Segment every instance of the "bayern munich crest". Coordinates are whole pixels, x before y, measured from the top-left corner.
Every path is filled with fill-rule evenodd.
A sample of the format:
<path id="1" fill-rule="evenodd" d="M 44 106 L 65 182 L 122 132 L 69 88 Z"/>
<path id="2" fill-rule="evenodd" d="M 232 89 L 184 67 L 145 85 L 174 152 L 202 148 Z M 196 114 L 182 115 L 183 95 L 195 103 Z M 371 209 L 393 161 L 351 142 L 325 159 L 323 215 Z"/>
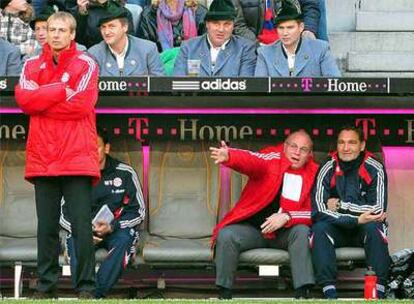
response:
<path id="1" fill-rule="evenodd" d="M 64 73 L 63 74 L 61 80 L 61 81 L 65 83 L 68 82 L 68 81 L 70 77 L 68 73 L 66 72 Z"/>
<path id="2" fill-rule="evenodd" d="M 122 179 L 118 177 L 116 177 L 115 179 L 114 177 L 113 184 L 115 187 L 120 187 L 122 184 Z"/>

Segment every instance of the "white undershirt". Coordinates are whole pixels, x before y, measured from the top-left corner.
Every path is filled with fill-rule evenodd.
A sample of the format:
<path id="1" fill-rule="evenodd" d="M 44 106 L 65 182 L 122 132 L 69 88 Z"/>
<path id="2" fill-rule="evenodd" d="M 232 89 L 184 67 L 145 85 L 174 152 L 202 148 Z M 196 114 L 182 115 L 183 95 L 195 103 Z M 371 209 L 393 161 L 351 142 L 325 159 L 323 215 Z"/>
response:
<path id="1" fill-rule="evenodd" d="M 220 47 L 214 47 L 209 38 L 207 34 L 207 40 L 209 44 L 210 48 L 210 53 L 212 66 L 213 70 L 216 63 L 218 55 L 221 49 L 222 50 L 224 51 L 230 39 L 226 40 Z"/>
<path id="2" fill-rule="evenodd" d="M 125 69 L 124 68 L 125 57 L 128 49 L 128 46 L 129 42 L 127 37 L 125 46 L 122 52 L 118 54 L 118 53 L 113 50 L 108 44 L 108 46 L 111 52 L 115 57 L 117 62 L 118 68 L 121 70 Z"/>
<path id="3" fill-rule="evenodd" d="M 285 173 L 283 178 L 282 195 L 284 198 L 297 202 L 299 202 L 300 198 L 302 192 L 303 180 L 302 176 L 300 175 L 289 173 Z"/>
<path id="4" fill-rule="evenodd" d="M 293 54 L 289 53 L 285 46 L 282 43 L 282 46 L 287 56 L 288 66 L 290 74 L 292 74 L 294 70 L 296 54 L 296 52 L 298 44 L 296 45 L 295 50 Z"/>

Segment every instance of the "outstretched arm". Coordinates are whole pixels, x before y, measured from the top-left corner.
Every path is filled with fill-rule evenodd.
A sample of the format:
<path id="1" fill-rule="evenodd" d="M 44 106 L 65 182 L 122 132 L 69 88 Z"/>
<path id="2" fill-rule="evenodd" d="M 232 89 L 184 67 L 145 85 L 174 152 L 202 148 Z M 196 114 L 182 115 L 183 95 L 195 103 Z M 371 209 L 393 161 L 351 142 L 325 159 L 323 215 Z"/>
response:
<path id="1" fill-rule="evenodd" d="M 258 178 L 262 177 L 267 174 L 267 173 L 273 161 L 280 161 L 281 156 L 279 152 L 262 153 L 258 152 L 252 152 L 247 150 L 235 149 L 228 148 L 226 144 L 222 140 L 220 148 L 211 147 L 211 158 L 213 158 L 217 164 L 222 164 L 238 172 L 246 175 L 250 178 Z"/>

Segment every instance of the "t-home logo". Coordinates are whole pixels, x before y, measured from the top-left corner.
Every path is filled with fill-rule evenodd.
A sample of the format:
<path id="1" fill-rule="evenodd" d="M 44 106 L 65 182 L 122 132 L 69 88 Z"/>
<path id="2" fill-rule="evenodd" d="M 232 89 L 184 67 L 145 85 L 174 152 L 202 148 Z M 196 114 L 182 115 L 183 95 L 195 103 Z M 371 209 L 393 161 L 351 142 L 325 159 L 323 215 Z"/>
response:
<path id="1" fill-rule="evenodd" d="M 128 87 L 128 86 L 127 82 L 123 80 L 119 81 L 115 80 L 100 80 L 98 84 L 98 87 L 100 91 L 126 91 Z"/>
<path id="2" fill-rule="evenodd" d="M 178 90 L 182 91 L 186 90 L 191 91 L 224 91 L 245 91 L 247 88 L 246 80 L 232 80 L 228 78 L 226 79 L 217 78 L 210 80 L 202 80 L 200 81 L 196 80 L 192 81 L 188 80 L 172 80 L 172 90 Z"/>

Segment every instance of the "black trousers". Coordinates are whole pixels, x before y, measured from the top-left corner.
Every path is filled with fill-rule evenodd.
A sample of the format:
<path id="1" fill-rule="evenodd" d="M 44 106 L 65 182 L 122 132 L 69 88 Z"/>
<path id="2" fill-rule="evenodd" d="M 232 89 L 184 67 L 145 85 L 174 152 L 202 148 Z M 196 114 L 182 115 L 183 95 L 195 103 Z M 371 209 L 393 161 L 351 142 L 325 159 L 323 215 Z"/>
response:
<path id="1" fill-rule="evenodd" d="M 313 232 L 313 244 L 312 255 L 316 280 L 320 286 L 335 285 L 337 274 L 337 267 L 335 249 L 339 247 L 354 246 L 364 247 L 366 257 L 367 265 L 372 267 L 378 277 L 378 283 L 385 286 L 388 278 L 389 265 L 391 260 L 389 255 L 384 224 L 375 222 L 359 225 L 353 229 L 345 229 L 334 225 L 325 221 L 320 221 L 313 224 L 312 228 Z"/>
<path id="2" fill-rule="evenodd" d="M 38 221 L 37 236 L 38 251 L 37 258 L 38 282 L 37 291 L 50 292 L 56 291 L 59 274 L 59 254 L 60 250 L 59 235 L 59 220 L 61 209 L 61 199 L 64 198 L 68 208 L 69 218 L 71 219 L 72 231 L 75 241 L 75 248 L 78 261 L 75 281 L 75 288 L 79 291 L 85 291 L 94 292 L 95 286 L 95 275 L 94 270 L 95 266 L 94 253 L 94 248 L 92 238 L 91 211 L 91 195 L 92 187 L 91 178 L 86 176 L 59 176 L 57 177 L 41 177 L 35 178 L 35 186 L 36 208 Z"/>

